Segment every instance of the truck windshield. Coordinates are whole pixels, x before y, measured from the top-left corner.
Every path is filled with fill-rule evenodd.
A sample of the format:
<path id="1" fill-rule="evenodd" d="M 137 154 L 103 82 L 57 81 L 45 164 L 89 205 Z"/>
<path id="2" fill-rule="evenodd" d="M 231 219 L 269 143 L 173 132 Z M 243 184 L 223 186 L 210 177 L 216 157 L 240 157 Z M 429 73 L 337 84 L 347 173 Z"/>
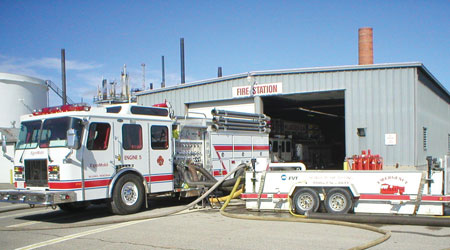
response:
<path id="1" fill-rule="evenodd" d="M 17 149 L 34 148 L 38 145 L 39 133 L 42 121 L 37 121 L 21 122 L 21 129 L 19 135 L 18 141 L 16 147 Z"/>
<path id="2" fill-rule="evenodd" d="M 80 119 L 68 117 L 64 117 L 60 118 L 49 119 L 45 120 L 41 129 L 40 142 L 39 146 L 42 148 L 53 147 L 67 147 L 67 130 L 71 128 L 75 129 L 77 136 L 80 142 L 81 136 L 82 126 L 82 122 Z"/>
<path id="3" fill-rule="evenodd" d="M 39 144 L 39 148 L 63 147 L 67 147 L 67 130 L 71 128 L 75 129 L 76 135 L 81 142 L 82 127 L 83 127 L 81 119 L 74 118 L 68 117 L 59 118 L 47 119 L 42 123 L 42 121 L 37 121 L 23 122 L 21 128 L 17 145 L 17 149 L 28 149 L 35 148 Z"/>

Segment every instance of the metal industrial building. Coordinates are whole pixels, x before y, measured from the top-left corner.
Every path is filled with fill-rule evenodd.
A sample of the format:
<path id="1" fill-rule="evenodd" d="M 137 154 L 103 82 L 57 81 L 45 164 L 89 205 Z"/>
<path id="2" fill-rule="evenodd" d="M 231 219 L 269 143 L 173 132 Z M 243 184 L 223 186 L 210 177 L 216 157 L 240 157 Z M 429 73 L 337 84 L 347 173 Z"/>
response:
<path id="1" fill-rule="evenodd" d="M 394 64 L 378 64 L 265 71 L 259 71 L 223 77 L 137 93 L 137 104 L 148 105 L 168 101 L 173 107 L 176 115 L 183 116 L 191 112 L 200 112 L 209 115 L 212 108 L 264 113 L 272 118 L 271 138 L 287 138 L 289 142 L 284 150 L 293 151 L 294 160 L 303 160 L 316 168 L 322 167 L 317 161 L 324 160 L 325 169 L 342 168 L 343 159 L 368 149 L 384 158 L 385 167 L 396 167 L 404 169 L 426 165 L 426 156 L 442 157 L 450 151 L 450 94 L 428 70 L 422 63 L 396 63 Z M 299 146 L 305 155 L 294 155 Z"/>

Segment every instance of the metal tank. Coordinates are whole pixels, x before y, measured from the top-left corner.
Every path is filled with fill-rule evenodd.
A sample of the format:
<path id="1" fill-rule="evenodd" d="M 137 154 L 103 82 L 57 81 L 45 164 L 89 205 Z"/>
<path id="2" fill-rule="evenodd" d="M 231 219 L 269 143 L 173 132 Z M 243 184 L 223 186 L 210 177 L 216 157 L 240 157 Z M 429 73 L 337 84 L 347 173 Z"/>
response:
<path id="1" fill-rule="evenodd" d="M 32 77 L 7 73 L 0 73 L 0 115 L 0 134 L 7 136 L 6 145 L 6 155 L 12 157 L 14 154 L 15 143 L 20 129 L 20 116 L 31 113 L 33 110 L 42 108 L 47 106 L 48 102 L 48 88 L 44 80 Z M 0 152 L 0 183 L 12 183 L 12 177 L 13 165 L 11 161 Z M 3 141 L 0 137 L 0 143 Z"/>
<path id="2" fill-rule="evenodd" d="M 48 102 L 48 88 L 44 80 L 32 77 L 7 73 L 0 73 L 0 91 L 1 95 L 0 102 L 0 113 L 2 114 L 0 118 L 0 128 L 5 128 L 20 127 L 20 123 L 19 119 L 21 115 L 30 113 L 35 109 L 39 109 L 47 106 Z"/>

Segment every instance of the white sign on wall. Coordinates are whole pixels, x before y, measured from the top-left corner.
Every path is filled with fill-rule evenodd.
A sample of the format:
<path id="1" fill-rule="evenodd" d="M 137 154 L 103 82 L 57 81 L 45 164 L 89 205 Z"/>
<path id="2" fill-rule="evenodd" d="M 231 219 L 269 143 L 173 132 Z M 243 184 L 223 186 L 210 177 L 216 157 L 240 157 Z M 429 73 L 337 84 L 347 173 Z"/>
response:
<path id="1" fill-rule="evenodd" d="M 397 134 L 393 133 L 395 134 L 385 134 L 385 145 L 387 146 L 396 145 L 397 143 Z"/>
<path id="2" fill-rule="evenodd" d="M 246 86 L 233 87 L 232 90 L 232 96 L 235 97 L 245 97 L 252 96 L 269 95 L 282 93 L 282 83 L 280 82 L 278 83 L 258 84 Z"/>

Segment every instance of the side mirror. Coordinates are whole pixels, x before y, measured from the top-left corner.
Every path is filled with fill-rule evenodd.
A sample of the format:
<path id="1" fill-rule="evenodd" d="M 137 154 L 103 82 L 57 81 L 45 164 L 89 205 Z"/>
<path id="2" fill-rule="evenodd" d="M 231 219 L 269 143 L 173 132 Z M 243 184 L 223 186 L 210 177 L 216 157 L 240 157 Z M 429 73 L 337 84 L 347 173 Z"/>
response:
<path id="1" fill-rule="evenodd" d="M 2 140 L 2 149 L 3 153 L 6 153 L 7 148 L 6 147 L 6 136 L 4 135 L 1 136 Z"/>
<path id="2" fill-rule="evenodd" d="M 69 129 L 67 132 L 67 147 L 70 149 L 78 149 L 79 147 L 79 142 L 78 138 L 74 129 Z"/>

